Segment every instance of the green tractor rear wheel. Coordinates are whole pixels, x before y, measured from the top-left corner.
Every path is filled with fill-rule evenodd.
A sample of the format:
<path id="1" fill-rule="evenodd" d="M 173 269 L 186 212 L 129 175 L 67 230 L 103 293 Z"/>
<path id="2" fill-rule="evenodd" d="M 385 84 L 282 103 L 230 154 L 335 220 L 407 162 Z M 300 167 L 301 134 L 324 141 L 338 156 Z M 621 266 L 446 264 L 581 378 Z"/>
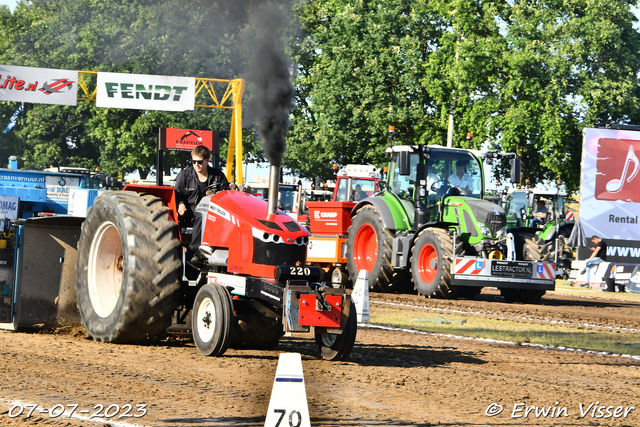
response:
<path id="1" fill-rule="evenodd" d="M 352 219 L 352 224 L 348 231 L 347 247 L 348 271 L 352 283 L 356 283 L 359 273 L 363 269 L 367 271 L 370 288 L 379 292 L 392 292 L 400 289 L 406 282 L 399 280 L 394 280 L 394 272 L 391 263 L 393 232 L 388 229 L 384 228 L 382 220 L 378 212 L 374 206 L 368 205 L 358 211 Z"/>

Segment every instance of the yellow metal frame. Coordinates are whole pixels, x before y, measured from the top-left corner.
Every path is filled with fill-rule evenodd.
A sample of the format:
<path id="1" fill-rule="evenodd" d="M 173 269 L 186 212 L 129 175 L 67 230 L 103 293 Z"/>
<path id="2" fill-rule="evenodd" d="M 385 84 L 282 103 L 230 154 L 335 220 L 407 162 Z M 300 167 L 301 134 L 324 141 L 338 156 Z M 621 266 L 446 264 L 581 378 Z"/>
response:
<path id="1" fill-rule="evenodd" d="M 236 184 L 243 184 L 243 175 L 242 160 L 243 156 L 242 141 L 242 109 L 241 107 L 244 90 L 244 79 L 238 79 L 227 80 L 222 79 L 196 78 L 195 97 L 197 98 L 200 93 L 208 94 L 210 103 L 204 104 L 195 104 L 194 107 L 205 108 L 211 108 L 232 109 L 232 118 L 226 167 L 226 176 L 229 182 L 233 182 L 233 168 L 234 164 L 233 160 L 235 155 Z M 94 88 L 91 91 L 88 76 L 99 74 L 94 71 L 79 71 L 78 84 L 82 91 L 82 94 L 78 93 L 78 101 L 96 101 L 97 87 L 93 84 Z M 217 96 L 213 83 L 228 83 L 222 97 Z"/>

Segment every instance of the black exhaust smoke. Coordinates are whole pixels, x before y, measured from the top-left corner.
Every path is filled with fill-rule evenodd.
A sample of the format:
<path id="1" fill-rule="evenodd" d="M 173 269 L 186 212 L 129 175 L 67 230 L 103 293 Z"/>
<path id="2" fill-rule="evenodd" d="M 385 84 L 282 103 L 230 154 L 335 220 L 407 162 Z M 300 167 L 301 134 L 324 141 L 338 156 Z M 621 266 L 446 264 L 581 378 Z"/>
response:
<path id="1" fill-rule="evenodd" d="M 251 31 L 255 33 L 249 48 L 247 79 L 251 88 L 252 98 L 247 102 L 246 119 L 255 124 L 258 136 L 262 139 L 265 156 L 270 163 L 269 214 L 277 214 L 279 172 L 286 146 L 285 136 L 290 125 L 289 114 L 295 106 L 294 99 L 295 91 L 291 81 L 291 72 L 293 65 L 284 52 L 284 34 L 289 25 L 288 15 L 276 3 L 268 2 L 258 7 L 249 18 Z"/>

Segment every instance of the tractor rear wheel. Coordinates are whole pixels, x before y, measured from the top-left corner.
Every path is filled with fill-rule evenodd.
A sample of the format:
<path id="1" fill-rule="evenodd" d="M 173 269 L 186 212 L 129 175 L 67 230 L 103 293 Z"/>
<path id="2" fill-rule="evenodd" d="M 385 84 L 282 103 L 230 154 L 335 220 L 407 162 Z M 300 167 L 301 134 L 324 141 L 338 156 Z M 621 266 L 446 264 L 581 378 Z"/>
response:
<path id="1" fill-rule="evenodd" d="M 255 308 L 249 304 L 245 304 L 242 308 L 236 307 L 235 311 L 237 320 L 235 332 L 236 332 L 231 345 L 235 348 L 266 349 L 274 349 L 279 343 L 280 338 L 284 335 L 283 325 L 281 319 L 266 316 L 261 313 Z"/>
<path id="2" fill-rule="evenodd" d="M 103 193 L 96 200 L 83 224 L 78 244 L 78 254 L 76 270 L 76 289 L 81 322 L 90 337 L 104 342 L 125 343 L 141 342 L 153 339 L 163 333 L 171 325 L 172 315 L 177 304 L 177 292 L 180 286 L 178 274 L 181 266 L 177 225 L 169 216 L 169 210 L 157 196 L 125 191 Z"/>
<path id="3" fill-rule="evenodd" d="M 347 266 L 351 283 L 356 283 L 360 270 L 367 270 L 370 288 L 379 292 L 391 292 L 396 290 L 397 284 L 393 280 L 394 273 L 391 263 L 393 233 L 384 227 L 382 220 L 375 207 L 368 205 L 360 209 L 352 219 L 352 223 L 348 230 L 347 249 Z"/>
<path id="4" fill-rule="evenodd" d="M 233 335 L 234 316 L 232 300 L 230 295 L 226 288 L 214 283 L 215 284 L 207 284 L 201 287 L 196 296 L 194 303 L 192 315 L 192 332 L 195 344 L 201 354 L 208 356 L 220 356 L 229 348 Z"/>
<path id="5" fill-rule="evenodd" d="M 420 232 L 414 243 L 411 260 L 411 268 L 412 278 L 416 291 L 421 295 L 431 298 L 446 298 L 453 297 L 457 294 L 458 288 L 451 285 L 451 264 L 453 257 L 452 243 L 449 235 L 446 230 L 434 228 L 429 228 Z"/>
<path id="6" fill-rule="evenodd" d="M 345 325 L 341 334 L 316 333 L 315 338 L 316 344 L 324 360 L 335 361 L 341 361 L 346 359 L 349 355 L 354 345 L 357 333 L 357 314 L 355 305 L 349 297 L 349 315 Z"/>

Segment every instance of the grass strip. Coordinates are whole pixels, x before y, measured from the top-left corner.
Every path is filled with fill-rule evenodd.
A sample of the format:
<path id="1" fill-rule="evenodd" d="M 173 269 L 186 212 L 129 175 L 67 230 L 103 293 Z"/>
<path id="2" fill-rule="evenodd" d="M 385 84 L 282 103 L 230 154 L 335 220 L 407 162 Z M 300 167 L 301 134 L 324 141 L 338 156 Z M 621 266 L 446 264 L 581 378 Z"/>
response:
<path id="1" fill-rule="evenodd" d="M 525 342 L 590 350 L 633 355 L 640 355 L 640 334 L 611 331 L 590 330 L 585 328 L 539 323 L 530 323 L 507 320 L 490 319 L 481 317 L 448 315 L 440 316 L 407 307 L 391 307 L 373 304 L 370 308 L 370 324 L 430 332 L 502 340 L 516 342 Z"/>
<path id="2" fill-rule="evenodd" d="M 558 280 L 556 282 L 556 291 L 548 291 L 548 295 L 560 295 L 564 294 L 569 295 L 584 296 L 603 299 L 627 301 L 636 302 L 640 302 L 640 293 L 624 292 L 626 293 L 610 292 L 605 292 L 601 289 L 595 289 L 580 287 L 575 287 L 568 285 L 566 281 Z"/>

